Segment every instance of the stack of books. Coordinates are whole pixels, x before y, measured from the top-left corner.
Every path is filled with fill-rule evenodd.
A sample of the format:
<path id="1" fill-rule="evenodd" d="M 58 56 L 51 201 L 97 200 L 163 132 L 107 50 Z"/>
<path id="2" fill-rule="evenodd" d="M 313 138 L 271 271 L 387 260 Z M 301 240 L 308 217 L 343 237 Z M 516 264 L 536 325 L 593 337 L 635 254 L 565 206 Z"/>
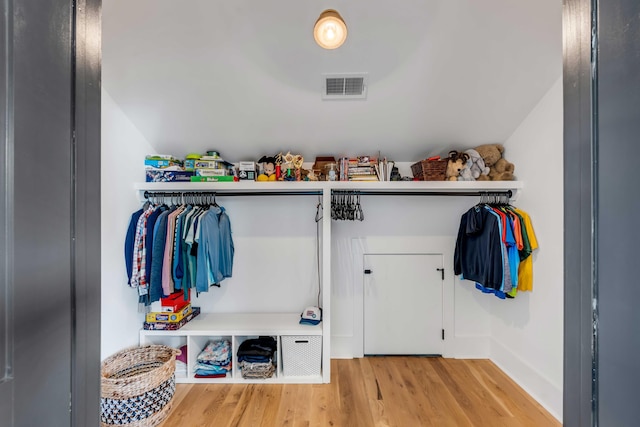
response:
<path id="1" fill-rule="evenodd" d="M 214 155 L 201 156 L 200 159 L 194 160 L 194 167 L 195 175 L 191 179 L 192 182 L 233 182 L 235 179 L 233 171 L 233 164 L 230 163 L 221 158 L 216 152 Z"/>
<path id="2" fill-rule="evenodd" d="M 185 171 L 182 161 L 170 155 L 153 154 L 155 155 L 147 155 L 145 158 L 145 178 L 146 182 L 163 182 L 186 181 L 190 181 L 194 171 Z"/>
<path id="3" fill-rule="evenodd" d="M 379 176 L 377 170 L 378 165 L 377 160 L 368 156 L 362 156 L 355 158 L 349 158 L 347 175 L 348 181 L 379 181 Z"/>

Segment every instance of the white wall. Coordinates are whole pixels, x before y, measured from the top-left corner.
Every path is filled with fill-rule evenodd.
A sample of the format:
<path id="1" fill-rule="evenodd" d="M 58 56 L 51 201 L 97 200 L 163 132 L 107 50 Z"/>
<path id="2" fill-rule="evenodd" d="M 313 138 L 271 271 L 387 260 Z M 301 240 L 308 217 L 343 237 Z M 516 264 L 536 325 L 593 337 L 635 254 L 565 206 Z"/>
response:
<path id="1" fill-rule="evenodd" d="M 562 81 L 560 77 L 505 144 L 505 157 L 515 164 L 517 178 L 525 182 L 525 187 L 516 205 L 528 212 L 531 216 L 540 248 L 534 254 L 534 288 L 532 293 L 521 293 L 513 300 L 502 301 L 494 298 L 491 305 L 491 359 L 524 388 L 556 417 L 562 420 L 563 344 L 563 114 Z"/>
<path id="2" fill-rule="evenodd" d="M 102 93 L 101 196 L 101 260 L 102 306 L 101 319 L 101 355 L 102 359 L 126 347 L 138 344 L 138 331 L 140 327 L 142 316 L 137 310 L 137 295 L 136 290 L 128 287 L 126 271 L 124 265 L 124 240 L 131 213 L 141 206 L 133 187 L 133 183 L 144 179 L 144 171 L 141 167 L 145 155 L 155 152 L 154 150 L 113 100 L 107 91 L 103 88 Z"/>
<path id="3" fill-rule="evenodd" d="M 479 201 L 478 197 L 412 196 L 362 196 L 361 200 L 365 217 L 363 222 L 342 221 L 334 222 L 332 228 L 333 235 L 332 258 L 332 357 L 357 357 L 362 355 L 362 253 L 384 253 L 380 242 L 386 242 L 388 253 L 444 253 L 445 271 L 445 294 L 453 299 L 452 309 L 445 313 L 445 326 L 448 338 L 445 345 L 446 355 L 452 357 L 485 358 L 489 356 L 490 321 L 488 304 L 474 288 L 467 283 L 462 283 L 453 277 L 453 251 L 461 214 Z M 412 336 L 408 330 L 408 340 Z"/>

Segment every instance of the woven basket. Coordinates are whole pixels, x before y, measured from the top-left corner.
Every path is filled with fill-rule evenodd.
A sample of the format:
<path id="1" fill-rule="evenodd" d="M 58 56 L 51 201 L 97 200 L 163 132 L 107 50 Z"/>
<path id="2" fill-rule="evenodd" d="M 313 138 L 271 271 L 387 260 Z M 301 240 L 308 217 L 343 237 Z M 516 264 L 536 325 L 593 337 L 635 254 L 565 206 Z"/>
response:
<path id="1" fill-rule="evenodd" d="M 140 347 L 135 347 L 121 351 L 104 360 L 101 367 L 101 427 L 119 426 L 140 427 L 153 427 L 164 421 L 171 409 L 171 400 L 175 391 L 175 357 L 181 351 L 162 345 L 151 345 Z"/>
<path id="2" fill-rule="evenodd" d="M 422 160 L 410 166 L 414 177 L 421 181 L 444 181 L 446 178 L 446 170 L 448 161 L 448 158 L 436 160 Z"/>

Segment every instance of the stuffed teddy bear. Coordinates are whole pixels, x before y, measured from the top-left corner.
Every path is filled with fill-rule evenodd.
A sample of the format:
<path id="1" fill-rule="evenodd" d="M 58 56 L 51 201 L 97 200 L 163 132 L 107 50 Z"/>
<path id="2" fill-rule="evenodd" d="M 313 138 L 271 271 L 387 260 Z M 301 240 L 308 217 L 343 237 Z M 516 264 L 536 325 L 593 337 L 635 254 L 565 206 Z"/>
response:
<path id="1" fill-rule="evenodd" d="M 450 151 L 449 153 L 447 166 L 446 173 L 446 180 L 453 181 L 457 181 L 461 171 L 463 170 L 467 163 L 469 159 L 469 155 L 465 153 L 456 151 Z"/>
<path id="2" fill-rule="evenodd" d="M 486 167 L 489 167 L 488 180 L 497 181 L 506 181 L 515 179 L 513 173 L 516 166 L 502 157 L 504 150 L 504 146 L 501 144 L 486 144 L 476 147 L 475 149 L 482 158 Z M 478 180 L 487 180 L 481 178 Z"/>
<path id="3" fill-rule="evenodd" d="M 469 158 L 465 167 L 461 172 L 458 178 L 459 181 L 489 180 L 488 176 L 490 169 L 485 165 L 484 161 L 480 155 L 475 149 L 469 149 L 464 152 L 469 156 Z"/>

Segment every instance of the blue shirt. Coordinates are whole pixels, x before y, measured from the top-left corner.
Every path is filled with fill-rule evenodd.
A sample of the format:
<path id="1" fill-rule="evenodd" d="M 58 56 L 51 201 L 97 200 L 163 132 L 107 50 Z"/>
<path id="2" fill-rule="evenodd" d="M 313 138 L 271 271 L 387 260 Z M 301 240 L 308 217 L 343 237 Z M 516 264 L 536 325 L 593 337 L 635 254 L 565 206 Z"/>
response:
<path id="1" fill-rule="evenodd" d="M 143 209 L 141 209 L 132 213 L 125 240 L 124 250 L 125 260 L 126 269 L 128 277 L 128 284 L 131 285 L 131 276 L 132 278 L 134 244 L 136 229 L 137 224 L 139 219 L 143 212 Z"/>
<path id="2" fill-rule="evenodd" d="M 234 247 L 232 239 L 230 221 L 223 208 L 219 207 L 211 206 L 207 212 L 200 219 L 198 225 L 200 232 L 198 244 L 196 280 L 196 290 L 199 292 L 208 291 L 210 285 L 219 283 L 225 278 L 232 277 L 232 270 L 234 251 Z"/>
<path id="3" fill-rule="evenodd" d="M 151 273 L 149 285 L 149 295 L 150 301 L 157 301 L 163 296 L 162 283 L 162 272 L 164 257 L 165 246 L 167 230 L 167 218 L 170 213 L 174 211 L 174 209 L 164 210 L 157 219 L 154 228 L 154 235 L 152 253 Z"/>

